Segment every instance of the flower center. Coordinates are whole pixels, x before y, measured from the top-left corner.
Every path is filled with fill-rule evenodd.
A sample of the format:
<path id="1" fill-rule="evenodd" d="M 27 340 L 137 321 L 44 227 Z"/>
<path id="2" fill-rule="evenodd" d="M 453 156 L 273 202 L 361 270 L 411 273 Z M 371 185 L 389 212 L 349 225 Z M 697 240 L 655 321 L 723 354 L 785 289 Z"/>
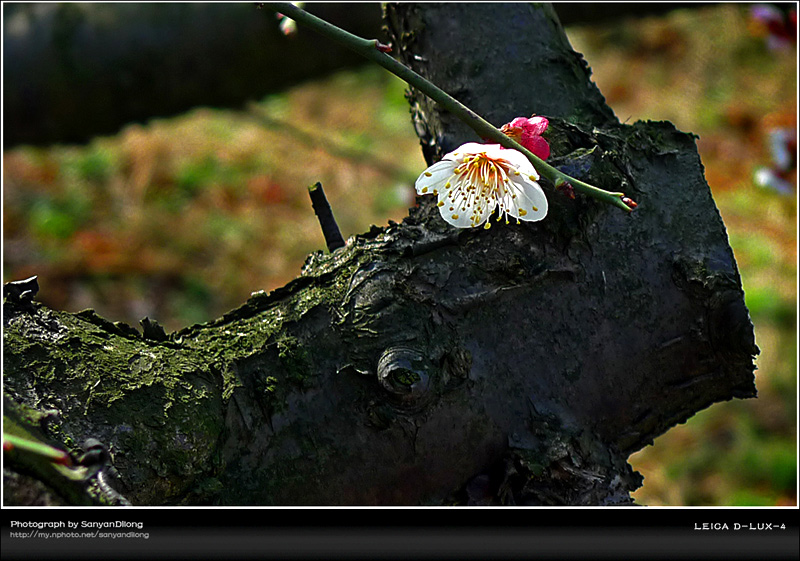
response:
<path id="1" fill-rule="evenodd" d="M 504 134 L 518 142 L 521 140 L 523 133 L 522 127 L 517 126 L 513 126 L 509 124 L 504 124 L 501 130 Z"/>
<path id="2" fill-rule="evenodd" d="M 492 158 L 483 153 L 478 153 L 465 159 L 454 171 L 460 181 L 469 185 L 474 188 L 478 188 L 481 194 L 491 196 L 495 195 L 499 188 L 508 181 L 508 173 L 511 166 L 506 160 Z"/>
<path id="3" fill-rule="evenodd" d="M 482 152 L 466 157 L 454 170 L 454 185 L 449 198 L 454 207 L 450 208 L 456 212 L 466 212 L 471 209 L 470 216 L 473 226 L 481 221 L 484 211 L 491 208 L 494 204 L 499 203 L 508 191 L 508 176 L 511 169 L 511 164 L 503 159 L 491 157 Z M 453 219 L 457 218 L 458 214 L 454 214 Z"/>

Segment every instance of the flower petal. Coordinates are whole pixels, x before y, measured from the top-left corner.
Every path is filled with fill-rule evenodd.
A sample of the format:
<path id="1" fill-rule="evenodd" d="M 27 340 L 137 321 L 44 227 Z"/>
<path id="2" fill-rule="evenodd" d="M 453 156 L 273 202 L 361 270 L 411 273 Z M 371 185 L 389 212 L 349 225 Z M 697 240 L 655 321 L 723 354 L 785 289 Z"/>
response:
<path id="1" fill-rule="evenodd" d="M 470 184 L 465 181 L 456 179 L 446 184 L 439 189 L 438 202 L 439 211 L 444 220 L 453 225 L 460 228 L 467 228 L 476 226 L 484 222 L 490 213 L 488 209 L 491 204 L 492 209 L 496 203 L 477 194 L 477 190 L 469 188 Z"/>
<path id="2" fill-rule="evenodd" d="M 452 211 L 448 211 L 446 206 L 439 207 L 440 213 L 444 220 L 454 226 L 460 228 L 469 228 L 478 224 L 473 224 L 472 216 L 466 211 L 462 211 L 459 209 Z"/>
<path id="3" fill-rule="evenodd" d="M 533 221 L 537 221 L 542 219 L 546 216 L 548 209 L 548 202 L 541 188 L 537 182 L 524 175 L 510 177 L 509 191 L 515 196 L 509 194 L 505 195 L 501 203 L 509 215 L 520 220 Z"/>
<path id="4" fill-rule="evenodd" d="M 538 116 L 533 116 L 527 120 L 527 125 L 523 127 L 529 134 L 538 136 L 545 132 L 550 122 L 544 117 Z"/>
<path id="5" fill-rule="evenodd" d="M 512 165 L 510 166 L 523 175 L 532 175 L 538 180 L 539 175 L 530 161 L 526 156 L 517 150 L 509 149 L 503 149 L 499 154 L 493 155 L 496 158 L 500 158 Z"/>
<path id="6" fill-rule="evenodd" d="M 445 184 L 452 175 L 457 162 L 449 160 L 441 160 L 431 166 L 421 174 L 415 183 L 415 187 L 417 194 L 421 195 L 428 194 L 432 194 L 434 190 L 440 189 L 440 185 Z"/>
<path id="7" fill-rule="evenodd" d="M 446 160 L 463 160 L 464 157 L 487 151 L 493 148 L 499 148 L 500 144 L 485 144 L 470 142 L 462 145 L 455 150 L 448 153 L 441 159 Z"/>
<path id="8" fill-rule="evenodd" d="M 521 144 L 542 160 L 546 160 L 550 154 L 550 148 L 548 142 L 540 136 L 530 136 L 526 137 L 525 133 L 523 133 Z"/>

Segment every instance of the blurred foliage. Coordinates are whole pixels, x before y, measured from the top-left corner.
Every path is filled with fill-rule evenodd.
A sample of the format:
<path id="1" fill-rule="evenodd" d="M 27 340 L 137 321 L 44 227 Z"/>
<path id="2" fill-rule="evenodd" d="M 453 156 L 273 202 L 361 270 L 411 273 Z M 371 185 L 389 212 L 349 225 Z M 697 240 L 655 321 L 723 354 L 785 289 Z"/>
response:
<path id="1" fill-rule="evenodd" d="M 171 329 L 212 319 L 241 304 L 254 291 L 275 289 L 295 277 L 308 253 L 325 248 L 305 187 L 321 180 L 345 237 L 368 230 L 370 225 L 402 220 L 413 201 L 413 182 L 424 165 L 403 94 L 405 85 L 376 67 L 356 72 L 344 72 L 267 98 L 241 112 L 201 108 L 178 118 L 131 125 L 113 137 L 98 138 L 86 146 L 21 147 L 4 153 L 4 281 L 40 275 L 40 300 L 55 308 L 75 311 L 91 306 L 108 319 L 134 324 L 147 315 Z M 796 505 L 797 324 L 796 319 L 796 198 L 757 188 L 752 181 L 755 168 L 770 164 L 765 134 L 776 125 L 796 127 L 796 51 L 770 51 L 749 24 L 747 5 L 720 5 L 672 12 L 668 16 L 567 29 L 571 41 L 592 65 L 596 82 L 621 120 L 671 120 L 679 129 L 696 133 L 708 180 L 728 230 L 740 270 L 761 353 L 757 373 L 758 399 L 716 404 L 661 437 L 630 460 L 645 477 L 645 486 L 634 495 L 639 503 L 653 505 Z"/>

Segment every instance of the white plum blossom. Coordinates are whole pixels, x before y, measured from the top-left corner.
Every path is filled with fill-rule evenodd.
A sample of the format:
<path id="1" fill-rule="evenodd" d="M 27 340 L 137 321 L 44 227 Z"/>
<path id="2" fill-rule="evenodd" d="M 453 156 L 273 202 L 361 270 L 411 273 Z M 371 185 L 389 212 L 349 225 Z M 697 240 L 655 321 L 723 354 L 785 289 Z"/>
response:
<path id="1" fill-rule="evenodd" d="M 532 164 L 522 153 L 493 144 L 466 143 L 448 154 L 421 174 L 415 184 L 416 192 L 420 195 L 432 194 L 438 197 L 438 208 L 445 221 L 459 228 L 477 227 L 483 224 L 485 229 L 492 225 L 487 220 L 499 206 L 498 221 L 504 217 L 508 224 L 508 215 L 519 220 L 536 221 L 543 219 L 547 213 L 548 203 L 542 190 L 537 182 L 539 176 Z"/>

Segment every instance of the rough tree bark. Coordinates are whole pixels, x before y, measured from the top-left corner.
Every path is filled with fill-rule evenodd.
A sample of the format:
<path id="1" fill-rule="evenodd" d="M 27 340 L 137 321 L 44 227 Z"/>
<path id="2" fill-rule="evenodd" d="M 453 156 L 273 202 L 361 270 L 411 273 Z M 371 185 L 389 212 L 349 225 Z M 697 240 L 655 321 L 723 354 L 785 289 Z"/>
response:
<path id="1" fill-rule="evenodd" d="M 108 444 L 118 476 L 113 484 L 134 504 L 626 504 L 642 481 L 625 460 L 660 434 L 716 401 L 755 396 L 753 355 L 758 353 L 732 250 L 705 180 L 693 137 L 662 121 L 621 125 L 591 81 L 585 61 L 573 52 L 550 5 L 400 4 L 386 7 L 385 18 L 397 52 L 405 61 L 497 125 L 533 112 L 551 117 L 552 163 L 596 185 L 625 192 L 640 204 L 632 215 L 578 196 L 574 201 L 550 189 L 550 213 L 543 222 L 460 231 L 444 223 L 428 197 L 401 223 L 373 229 L 330 254 L 311 254 L 300 277 L 270 294 L 259 293 L 220 319 L 167 335 L 145 320 L 143 333 L 86 312 L 71 315 L 11 296 L 4 302 L 4 395 L 15 429 L 70 449 L 91 436 Z M 414 122 L 429 161 L 474 136 L 463 126 L 411 91 Z M 18 458 L 6 480 L 12 502 L 38 479 L 58 498 L 58 483 Z"/>

